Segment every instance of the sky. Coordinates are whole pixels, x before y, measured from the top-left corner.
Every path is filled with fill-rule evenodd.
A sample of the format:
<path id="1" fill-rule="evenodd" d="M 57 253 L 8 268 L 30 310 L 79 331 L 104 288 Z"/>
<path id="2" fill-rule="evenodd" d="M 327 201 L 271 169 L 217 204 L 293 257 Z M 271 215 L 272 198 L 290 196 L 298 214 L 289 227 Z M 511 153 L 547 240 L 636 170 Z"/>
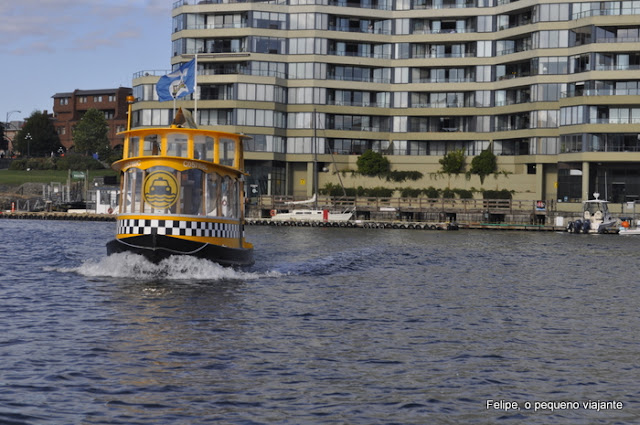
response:
<path id="1" fill-rule="evenodd" d="M 174 0 L 0 0 L 0 122 L 6 121 L 8 112 L 10 121 L 26 119 L 35 111 L 53 112 L 53 95 L 78 89 L 89 90 L 132 86 L 133 74 L 140 71 L 170 69 L 171 41 L 171 11 Z"/>

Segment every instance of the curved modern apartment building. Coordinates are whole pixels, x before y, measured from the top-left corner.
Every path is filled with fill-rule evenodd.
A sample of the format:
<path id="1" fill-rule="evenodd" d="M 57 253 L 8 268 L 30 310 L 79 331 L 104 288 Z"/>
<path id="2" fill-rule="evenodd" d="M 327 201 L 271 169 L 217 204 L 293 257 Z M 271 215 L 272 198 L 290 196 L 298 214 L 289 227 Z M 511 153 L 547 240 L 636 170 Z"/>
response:
<path id="1" fill-rule="evenodd" d="M 261 194 L 286 194 L 304 198 L 310 193 L 314 158 L 320 162 L 320 184 L 335 181 L 334 164 L 339 169 L 355 169 L 356 158 L 368 148 L 388 154 L 394 169 L 421 171 L 425 177 L 411 187 L 450 186 L 513 190 L 518 199 L 539 199 L 578 202 L 596 192 L 616 203 L 640 198 L 640 1 L 573 2 L 545 0 L 498 1 L 494 0 L 306 0 L 237 2 L 180 0 L 173 5 L 172 66 L 176 67 L 198 55 L 198 124 L 251 135 L 246 155 L 251 184 L 256 184 Z M 496 179 L 435 178 L 443 154 L 462 148 L 468 162 L 486 148 L 498 156 L 501 173 Z M 134 126 L 168 124 L 172 117 L 172 102 L 158 102 L 154 86 L 159 76 L 152 72 L 141 72 L 134 77 Z M 347 177 L 347 187 L 365 184 L 363 179 Z M 179 100 L 178 105 L 193 109 L 193 100 Z"/>

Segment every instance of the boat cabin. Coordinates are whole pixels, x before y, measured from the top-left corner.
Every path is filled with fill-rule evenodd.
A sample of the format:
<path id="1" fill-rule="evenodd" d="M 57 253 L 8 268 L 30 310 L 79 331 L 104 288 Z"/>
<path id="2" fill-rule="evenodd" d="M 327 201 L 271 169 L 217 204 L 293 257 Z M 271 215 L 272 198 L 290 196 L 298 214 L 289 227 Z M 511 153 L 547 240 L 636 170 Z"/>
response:
<path id="1" fill-rule="evenodd" d="M 598 220 L 602 220 L 609 215 L 608 204 L 606 201 L 598 200 L 583 201 L 583 218 L 587 220 L 592 219 Z"/>
<path id="2" fill-rule="evenodd" d="M 230 133 L 175 127 L 177 128 L 147 128 L 125 131 L 125 139 L 123 159 L 114 164 L 114 168 L 122 172 L 122 190 L 123 198 L 120 204 L 120 214 L 167 214 L 242 219 L 243 181 L 243 167 L 242 142 L 245 136 Z"/>

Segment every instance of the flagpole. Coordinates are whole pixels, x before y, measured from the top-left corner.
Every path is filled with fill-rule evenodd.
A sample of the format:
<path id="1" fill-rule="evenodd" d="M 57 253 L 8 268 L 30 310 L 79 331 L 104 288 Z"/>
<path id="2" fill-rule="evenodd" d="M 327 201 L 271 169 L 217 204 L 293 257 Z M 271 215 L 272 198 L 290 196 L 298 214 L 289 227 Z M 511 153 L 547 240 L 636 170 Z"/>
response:
<path id="1" fill-rule="evenodd" d="M 197 87 L 198 65 L 198 55 L 199 54 L 195 53 L 195 59 L 194 80 L 194 117 L 196 126 L 200 125 L 199 124 L 198 121 L 198 109 L 197 105 L 198 99 L 199 96 Z"/>

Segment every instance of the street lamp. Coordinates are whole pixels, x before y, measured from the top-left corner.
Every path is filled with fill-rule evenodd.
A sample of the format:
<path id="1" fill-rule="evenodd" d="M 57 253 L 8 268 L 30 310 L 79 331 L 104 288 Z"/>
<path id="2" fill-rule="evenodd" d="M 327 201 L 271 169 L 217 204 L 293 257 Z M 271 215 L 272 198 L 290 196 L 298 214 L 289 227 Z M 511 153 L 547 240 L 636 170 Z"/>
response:
<path id="1" fill-rule="evenodd" d="M 28 134 L 25 137 L 25 138 L 27 141 L 28 149 L 27 158 L 31 157 L 30 156 L 30 143 L 32 139 L 32 135 L 31 137 L 30 133 L 26 133 Z"/>
<path id="2" fill-rule="evenodd" d="M 13 111 L 8 111 L 6 114 L 6 118 L 5 122 L 6 124 L 5 128 L 5 132 L 9 130 L 9 126 L 10 124 L 9 119 L 11 114 L 16 113 L 21 113 L 21 111 L 19 110 L 11 110 Z M 8 156 L 9 151 L 9 142 L 12 142 L 6 134 L 5 136 L 7 140 L 7 158 L 9 155 Z"/>

